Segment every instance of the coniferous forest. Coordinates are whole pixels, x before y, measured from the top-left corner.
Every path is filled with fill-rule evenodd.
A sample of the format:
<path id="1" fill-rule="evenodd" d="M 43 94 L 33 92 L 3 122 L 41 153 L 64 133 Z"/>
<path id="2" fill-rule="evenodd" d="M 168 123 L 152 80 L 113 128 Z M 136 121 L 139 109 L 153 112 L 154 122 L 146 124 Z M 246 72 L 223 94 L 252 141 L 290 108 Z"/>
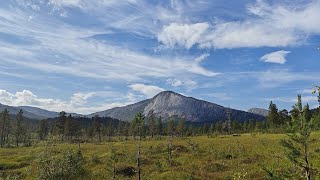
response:
<path id="1" fill-rule="evenodd" d="M 270 102 L 267 119 L 261 121 L 251 119 L 241 122 L 231 118 L 231 115 L 227 120 L 210 123 L 191 123 L 178 118 L 164 119 L 155 116 L 152 112 L 147 117 L 139 111 L 130 122 L 96 115 L 92 118 L 68 115 L 64 111 L 60 112 L 58 117 L 35 121 L 24 117 L 22 109 L 15 115 L 10 115 L 7 109 L 1 112 L 0 130 L 1 150 L 0 176 L 4 179 L 141 179 L 189 179 L 265 179 L 298 179 L 302 177 L 313 179 L 318 176 L 319 166 L 319 146 L 320 112 L 319 108 L 311 110 L 308 104 L 303 105 L 302 101 L 303 97 L 298 94 L 297 103 L 293 105 L 291 110 L 279 110 L 276 104 Z M 318 89 L 315 93 L 319 93 Z"/>

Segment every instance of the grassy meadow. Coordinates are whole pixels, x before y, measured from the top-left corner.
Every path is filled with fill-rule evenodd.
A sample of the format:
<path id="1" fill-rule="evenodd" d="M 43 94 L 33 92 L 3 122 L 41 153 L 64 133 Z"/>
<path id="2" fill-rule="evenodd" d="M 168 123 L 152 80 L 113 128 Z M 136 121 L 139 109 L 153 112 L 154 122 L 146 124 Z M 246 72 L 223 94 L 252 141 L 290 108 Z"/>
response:
<path id="1" fill-rule="evenodd" d="M 265 179 L 267 174 L 264 170 L 264 168 L 272 169 L 279 173 L 294 166 L 287 160 L 285 149 L 279 144 L 281 139 L 287 138 L 286 134 L 243 134 L 240 136 L 234 136 L 224 135 L 213 137 L 202 136 L 182 138 L 174 137 L 172 143 L 172 160 L 169 164 L 168 157 L 168 150 L 169 138 L 165 137 L 153 139 L 149 138 L 143 139 L 141 143 L 141 169 L 142 179 L 248 179 Z M 114 173 L 116 179 L 137 179 L 137 160 L 138 140 L 120 141 L 114 137 L 113 142 L 93 143 L 81 143 L 81 152 L 84 158 L 83 162 L 84 172 L 72 179 L 112 179 Z M 70 151 L 78 151 L 78 144 L 68 144 L 39 142 L 32 147 L 4 148 L 0 148 L 0 179 L 39 179 L 39 173 L 37 161 L 42 154 L 47 153 L 50 157 L 59 158 L 62 152 Z M 310 155 L 311 165 L 313 169 L 320 169 L 320 133 L 312 133 L 312 139 L 315 143 L 310 146 Z M 316 179 L 316 170 L 314 170 L 313 179 Z"/>

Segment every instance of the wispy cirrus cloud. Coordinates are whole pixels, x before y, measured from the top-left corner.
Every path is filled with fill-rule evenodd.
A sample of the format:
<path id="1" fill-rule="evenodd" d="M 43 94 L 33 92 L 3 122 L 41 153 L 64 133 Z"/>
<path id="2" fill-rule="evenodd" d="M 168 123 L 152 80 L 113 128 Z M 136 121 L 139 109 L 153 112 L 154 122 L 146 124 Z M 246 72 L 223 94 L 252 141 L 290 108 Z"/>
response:
<path id="1" fill-rule="evenodd" d="M 189 49 L 193 46 L 199 43 L 203 37 L 202 37 L 209 27 L 209 24 L 205 22 L 205 23 L 186 24 L 182 24 L 172 23 L 167 26 L 164 26 L 162 31 L 157 35 L 158 41 L 162 42 L 162 43 L 171 48 L 178 46 L 184 47 L 188 49 Z"/>
<path id="2" fill-rule="evenodd" d="M 100 31 L 86 29 L 67 25 L 57 19 L 53 19 L 49 22 L 40 16 L 36 16 L 30 21 L 25 18 L 26 14 L 22 12 L 16 13 L 17 9 L 14 8 L 10 10 L 0 10 L 0 18 L 2 18 L 0 30 L 9 33 L 13 36 L 30 36 L 34 39 L 35 43 L 28 46 L 21 46 L 17 44 L 9 44 L 2 42 L 0 50 L 2 55 L 1 59 L 8 64 L 23 66 L 40 71 L 44 71 L 52 73 L 62 73 L 77 76 L 103 79 L 110 80 L 118 80 L 129 81 L 138 80 L 147 77 L 166 77 L 179 76 L 188 73 L 213 77 L 216 73 L 208 70 L 201 66 L 199 61 L 195 61 L 196 56 L 182 56 L 176 57 L 151 55 L 146 53 L 135 51 L 125 47 L 113 45 L 103 41 L 92 39 L 90 37 L 96 34 L 100 34 Z"/>
<path id="3" fill-rule="evenodd" d="M 225 48 L 229 49 L 234 48 L 246 48 L 269 47 L 279 47 L 292 46 L 304 43 L 310 34 L 320 34 L 320 23 L 316 20 L 320 18 L 320 1 L 312 1 L 298 8 L 280 3 L 272 5 L 267 3 L 264 1 L 257 1 L 256 3 L 248 6 L 247 8 L 248 14 L 247 18 L 241 21 L 226 21 L 220 20 L 216 22 L 207 22 L 182 24 L 172 23 L 163 27 L 162 31 L 158 35 L 158 40 L 166 46 L 170 47 L 177 46 L 188 48 L 195 46 L 202 48 L 210 48 L 221 49 Z"/>

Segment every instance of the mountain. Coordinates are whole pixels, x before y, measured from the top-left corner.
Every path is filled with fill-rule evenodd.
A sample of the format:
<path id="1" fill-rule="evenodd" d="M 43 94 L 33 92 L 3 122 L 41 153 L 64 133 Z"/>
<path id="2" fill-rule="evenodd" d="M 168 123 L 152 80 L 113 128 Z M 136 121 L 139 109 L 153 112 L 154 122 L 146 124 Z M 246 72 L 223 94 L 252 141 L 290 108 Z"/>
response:
<path id="1" fill-rule="evenodd" d="M 150 100 L 151 99 L 147 99 L 134 104 L 129 105 L 122 107 L 117 107 L 107 110 L 99 112 L 98 112 L 88 115 L 90 117 L 97 115 L 101 117 L 110 117 L 115 118 L 121 120 L 128 121 L 132 120 L 137 112 L 144 112 L 145 107 L 149 104 Z"/>
<path id="2" fill-rule="evenodd" d="M 24 117 L 35 120 L 38 120 L 50 118 L 54 118 L 58 116 L 59 114 L 58 112 L 50 111 L 43 109 L 35 107 L 29 106 L 17 106 L 19 107 L 5 105 L 0 103 L 0 112 L 1 112 L 5 109 L 9 110 L 9 113 L 12 115 L 16 115 L 22 108 Z M 73 116 L 80 116 L 82 117 L 84 115 L 73 113 L 67 113 L 67 115 L 71 114 Z"/>
<path id="3" fill-rule="evenodd" d="M 134 117 L 137 112 L 143 112 L 144 115 L 148 116 L 152 110 L 156 117 L 162 117 L 163 119 L 167 119 L 171 117 L 184 118 L 190 122 L 209 122 L 223 120 L 227 120 L 227 111 L 231 112 L 232 119 L 243 121 L 250 119 L 264 120 L 265 118 L 263 116 L 243 111 L 232 109 L 227 108 L 216 104 L 201 100 L 196 99 L 191 97 L 187 97 L 177 93 L 170 91 L 165 91 L 158 94 L 152 98 L 130 105 L 122 107 L 118 107 L 114 108 L 108 110 L 95 113 L 89 115 L 89 117 L 96 115 L 103 117 L 109 117 L 119 119 L 126 121 L 131 121 Z"/>
<path id="4" fill-rule="evenodd" d="M 265 109 L 261 108 L 252 108 L 247 111 L 250 113 L 251 113 L 259 115 L 266 117 L 268 116 L 268 113 L 269 111 Z"/>
<path id="5" fill-rule="evenodd" d="M 18 108 L 22 109 L 23 110 L 27 111 L 40 116 L 48 118 L 52 118 L 57 117 L 59 113 L 57 112 L 50 111 L 35 107 L 27 106 L 19 106 Z"/>
<path id="6" fill-rule="evenodd" d="M 33 113 L 18 107 L 11 106 L 0 104 L 0 112 L 1 112 L 5 109 L 7 109 L 11 115 L 16 115 L 20 110 L 21 109 L 23 110 L 23 114 L 25 118 L 26 117 L 30 119 L 34 119 L 38 120 L 41 119 L 46 118 L 46 117 L 36 114 Z"/>
<path id="7" fill-rule="evenodd" d="M 45 118 L 54 118 L 59 116 L 59 112 L 50 111 L 43 109 L 35 107 L 29 106 L 18 106 L 19 109 L 22 109 L 29 112 Z M 67 115 L 71 114 L 73 116 L 83 116 L 83 115 L 75 113 L 67 113 Z"/>

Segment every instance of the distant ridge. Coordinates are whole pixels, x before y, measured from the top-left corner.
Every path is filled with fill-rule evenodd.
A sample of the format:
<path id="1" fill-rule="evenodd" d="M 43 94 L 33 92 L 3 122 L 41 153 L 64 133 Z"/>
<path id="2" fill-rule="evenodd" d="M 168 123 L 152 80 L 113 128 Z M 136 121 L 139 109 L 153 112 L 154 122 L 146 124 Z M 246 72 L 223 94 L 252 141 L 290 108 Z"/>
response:
<path id="1" fill-rule="evenodd" d="M 58 116 L 59 116 L 59 112 L 51 111 L 35 107 L 29 106 L 18 106 L 18 108 L 20 108 L 26 111 L 30 112 L 39 116 L 41 116 L 47 118 L 54 118 Z M 73 116 L 83 116 L 85 115 L 74 113 L 68 113 L 67 111 L 67 115 L 71 114 Z"/>
<path id="2" fill-rule="evenodd" d="M 19 112 L 21 108 L 17 107 L 11 106 L 0 104 L 0 112 L 4 111 L 6 108 L 9 112 L 9 114 L 14 115 L 15 115 Z M 46 118 L 46 117 L 39 115 L 29 112 L 30 111 L 23 110 L 23 114 L 25 118 L 26 117 L 30 119 L 34 119 L 38 120 L 41 119 Z"/>
<path id="3" fill-rule="evenodd" d="M 266 117 L 268 116 L 268 113 L 269 111 L 265 109 L 261 108 L 252 108 L 247 111 L 250 113 L 256 114 Z"/>
<path id="4" fill-rule="evenodd" d="M 1 112 L 5 109 L 7 109 L 11 115 L 16 115 L 22 108 L 24 117 L 26 117 L 30 119 L 38 120 L 42 119 L 53 118 L 57 117 L 59 114 L 59 112 L 50 111 L 43 109 L 35 107 L 29 106 L 17 106 L 19 107 L 5 105 L 0 103 L 0 112 Z M 82 116 L 84 115 L 73 113 L 69 113 L 73 116 Z M 67 114 L 69 114 L 68 112 Z"/>
<path id="5" fill-rule="evenodd" d="M 149 116 L 152 111 L 156 117 L 161 117 L 165 120 L 172 118 L 183 118 L 189 122 L 212 122 L 223 121 L 227 119 L 227 112 L 230 112 L 232 120 L 244 121 L 249 119 L 264 120 L 266 112 L 261 109 L 256 108 L 252 109 L 247 112 L 239 110 L 226 108 L 220 105 L 190 97 L 185 96 L 172 91 L 164 91 L 151 98 L 129 105 L 121 107 L 117 107 L 103 111 L 98 112 L 87 115 L 83 115 L 74 113 L 69 113 L 73 116 L 92 117 L 96 115 L 103 117 L 108 117 L 125 121 L 131 121 L 137 112 L 142 112 L 145 116 Z M 38 120 L 57 117 L 60 113 L 30 106 L 21 106 L 17 107 L 0 104 L 0 112 L 7 108 L 10 112 L 10 114 L 14 115 L 18 113 L 20 109 L 22 109 L 26 118 Z"/>

